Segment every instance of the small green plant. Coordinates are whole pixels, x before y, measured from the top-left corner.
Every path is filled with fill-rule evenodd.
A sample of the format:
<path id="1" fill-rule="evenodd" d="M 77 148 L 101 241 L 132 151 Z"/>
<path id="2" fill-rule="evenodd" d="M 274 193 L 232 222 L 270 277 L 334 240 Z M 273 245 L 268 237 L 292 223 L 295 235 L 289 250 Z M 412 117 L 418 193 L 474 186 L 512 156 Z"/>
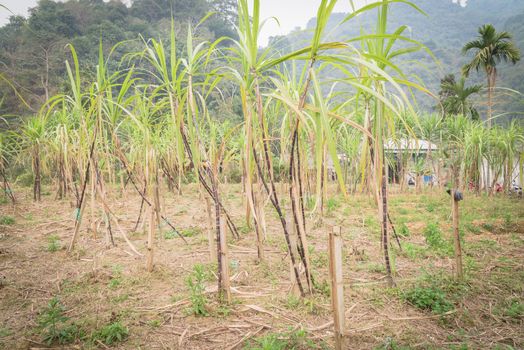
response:
<path id="1" fill-rule="evenodd" d="M 504 215 L 504 225 L 507 230 L 513 226 L 513 221 L 512 214 L 508 212 L 507 211 Z"/>
<path id="2" fill-rule="evenodd" d="M 12 332 L 7 328 L 0 327 L 0 338 L 6 337 L 12 334 Z"/>
<path id="3" fill-rule="evenodd" d="M 15 220 L 14 217 L 10 216 L 0 216 L 0 225 L 11 225 L 15 224 Z"/>
<path id="4" fill-rule="evenodd" d="M 248 342 L 243 349 L 246 350 L 300 350 L 323 349 L 325 344 L 316 345 L 312 340 L 308 339 L 308 335 L 306 331 L 300 328 L 299 330 L 281 333 L 269 333 L 265 335 Z"/>
<path id="5" fill-rule="evenodd" d="M 424 286 L 426 285 L 419 285 L 405 291 L 402 295 L 403 299 L 419 309 L 431 311 L 436 314 L 441 314 L 449 311 L 453 309 L 453 304 L 449 301 L 445 292 L 436 286 L 432 285 Z"/>
<path id="6" fill-rule="evenodd" d="M 398 211 L 399 214 L 403 215 L 407 215 L 409 214 L 409 210 L 405 208 L 399 208 Z"/>
<path id="7" fill-rule="evenodd" d="M 146 323 L 152 328 L 156 328 L 160 327 L 161 323 L 161 321 L 157 319 L 153 319 L 155 320 L 151 320 Z"/>
<path id="8" fill-rule="evenodd" d="M 374 350 L 410 350 L 411 348 L 406 346 L 398 345 L 398 343 L 394 339 L 390 337 L 386 337 L 382 345 L 379 346 L 374 348 Z"/>
<path id="9" fill-rule="evenodd" d="M 117 321 L 106 325 L 94 333 L 92 337 L 93 342 L 99 341 L 107 345 L 111 345 L 124 340 L 129 334 L 128 328 L 124 326 L 121 322 Z"/>
<path id="10" fill-rule="evenodd" d="M 189 288 L 190 294 L 191 307 L 190 310 L 192 314 L 202 316 L 207 316 L 208 312 L 206 308 L 207 300 L 204 293 L 205 291 L 204 281 L 206 280 L 206 275 L 204 266 L 201 264 L 196 264 L 191 275 L 187 277 L 186 282 L 187 287 Z"/>
<path id="11" fill-rule="evenodd" d="M 327 266 L 328 266 L 328 256 L 326 252 L 316 252 L 314 247 L 310 245 L 309 249 L 309 253 L 312 258 L 311 257 L 311 262 L 314 267 L 318 269 L 319 268 L 323 268 Z"/>
<path id="12" fill-rule="evenodd" d="M 406 224 L 404 223 L 402 223 L 399 228 L 398 232 L 400 236 L 405 237 L 409 237 L 410 235 L 410 231 Z"/>
<path id="13" fill-rule="evenodd" d="M 427 211 L 431 213 L 435 211 L 435 209 L 437 206 L 437 204 L 433 202 L 428 202 L 426 208 Z"/>
<path id="14" fill-rule="evenodd" d="M 325 280 L 319 281 L 316 277 L 313 281 L 313 286 L 315 291 L 327 297 L 331 296 L 330 295 L 330 287 L 329 283 Z"/>
<path id="15" fill-rule="evenodd" d="M 68 322 L 69 318 L 64 315 L 65 309 L 57 297 L 53 297 L 49 302 L 47 306 L 40 314 L 37 321 L 38 323 L 38 329 L 44 341 L 48 346 L 54 343 L 65 344 L 72 343 L 80 334 L 78 327 L 74 324 Z"/>
<path id="16" fill-rule="evenodd" d="M 453 252 L 453 246 L 442 238 L 442 234 L 439 225 L 436 223 L 428 223 L 423 232 L 428 246 L 434 250 L 439 254 L 444 255 L 451 255 Z"/>
<path id="17" fill-rule="evenodd" d="M 176 232 L 173 230 L 168 230 L 170 231 L 165 231 L 163 237 L 164 235 L 164 239 L 168 240 L 176 238 L 177 236 Z"/>
<path id="18" fill-rule="evenodd" d="M 477 226 L 471 223 L 466 223 L 465 222 L 464 227 L 468 232 L 474 233 L 472 234 L 477 234 L 481 233 L 481 229 Z"/>
<path id="19" fill-rule="evenodd" d="M 524 304 L 518 299 L 512 299 L 505 302 L 501 307 L 497 308 L 496 313 L 502 316 L 515 320 L 524 319 Z"/>
<path id="20" fill-rule="evenodd" d="M 184 237 L 191 237 L 196 236 L 196 235 L 201 233 L 203 231 L 198 227 L 191 227 L 181 231 L 180 234 Z"/>
<path id="21" fill-rule="evenodd" d="M 122 284 L 122 271 L 123 270 L 122 266 L 117 264 L 112 267 L 112 277 L 109 281 L 108 284 L 108 288 L 113 289 L 115 289 Z"/>
<path id="22" fill-rule="evenodd" d="M 239 232 L 243 234 L 247 234 L 251 232 L 252 231 L 249 224 L 244 220 L 244 221 L 241 226 L 238 227 Z"/>
<path id="23" fill-rule="evenodd" d="M 50 235 L 47 240 L 48 242 L 47 251 L 51 252 L 55 252 L 61 249 L 60 240 L 58 236 L 56 235 Z"/>
<path id="24" fill-rule="evenodd" d="M 413 243 L 407 242 L 402 245 L 404 255 L 408 257 L 408 258 L 412 260 L 423 257 L 426 255 L 426 250 L 425 248 Z"/>
<path id="25" fill-rule="evenodd" d="M 493 224 L 488 222 L 486 222 L 481 225 L 484 230 L 491 232 L 493 232 L 495 228 Z"/>
<path id="26" fill-rule="evenodd" d="M 301 299 L 298 297 L 292 294 L 289 294 L 285 301 L 285 306 L 289 309 L 295 310 L 301 303 Z"/>
<path id="27" fill-rule="evenodd" d="M 329 198 L 326 203 L 327 211 L 329 214 L 333 213 L 340 205 L 339 201 L 335 198 Z"/>

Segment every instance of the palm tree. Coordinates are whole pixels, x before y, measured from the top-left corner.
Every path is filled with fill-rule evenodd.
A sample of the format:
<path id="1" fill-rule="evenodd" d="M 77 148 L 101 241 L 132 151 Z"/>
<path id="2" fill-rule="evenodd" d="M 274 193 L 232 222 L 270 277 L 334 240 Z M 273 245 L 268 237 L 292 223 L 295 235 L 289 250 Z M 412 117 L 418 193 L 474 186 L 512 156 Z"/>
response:
<path id="1" fill-rule="evenodd" d="M 503 61 L 507 62 L 509 61 L 514 64 L 520 60 L 520 52 L 516 45 L 511 41 L 512 35 L 507 31 L 497 32 L 493 25 L 487 24 L 480 27 L 478 31 L 480 35 L 478 39 L 468 42 L 462 49 L 464 55 L 471 50 L 475 51 L 473 59 L 462 68 L 463 74 L 467 77 L 473 68 L 478 72 L 482 67 L 485 70 L 487 78 L 488 96 L 488 126 L 491 126 L 492 110 L 492 94 L 496 83 L 497 71 L 497 63 Z"/>
<path id="2" fill-rule="evenodd" d="M 472 95 L 477 93 L 482 89 L 482 85 L 476 85 L 465 87 L 465 81 L 466 79 L 463 75 L 458 82 L 453 74 L 449 74 L 445 78 L 441 80 L 441 89 L 440 93 L 441 101 L 444 113 L 454 115 L 461 114 L 465 116 L 470 116 L 472 120 L 479 120 L 479 115 L 476 109 L 469 103 L 468 98 Z"/>

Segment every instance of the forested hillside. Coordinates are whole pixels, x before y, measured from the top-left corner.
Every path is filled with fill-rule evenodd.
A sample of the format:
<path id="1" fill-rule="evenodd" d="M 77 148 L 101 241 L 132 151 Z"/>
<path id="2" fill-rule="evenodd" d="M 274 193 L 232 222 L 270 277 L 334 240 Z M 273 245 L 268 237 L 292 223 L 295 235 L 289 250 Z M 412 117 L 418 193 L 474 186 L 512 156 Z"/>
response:
<path id="1" fill-rule="evenodd" d="M 388 25 L 390 33 L 402 25 L 408 24 L 409 29 L 403 34 L 425 44 L 432 52 L 437 60 L 431 57 L 426 51 L 420 50 L 403 57 L 396 62 L 407 74 L 415 76 L 435 93 L 438 93 L 440 80 L 447 74 L 452 73 L 460 75 L 461 67 L 471 58 L 462 54 L 461 50 L 465 43 L 475 39 L 479 26 L 490 22 L 499 30 L 506 30 L 510 32 L 520 49 L 524 50 L 524 1 L 518 0 L 469 0 L 465 8 L 449 0 L 413 0 L 426 15 L 405 4 L 397 3 L 392 5 Z M 347 40 L 372 31 L 376 23 L 374 11 L 368 11 L 346 23 L 338 25 L 347 15 L 342 13 L 334 14 L 330 20 L 332 30 L 330 36 L 331 40 Z M 509 88 L 524 92 L 524 62 L 519 62 L 516 66 L 500 64 L 497 86 Z M 310 40 L 311 32 L 315 22 L 314 18 L 309 21 L 306 30 L 294 32 L 285 37 L 272 37 L 271 42 L 284 50 L 288 47 L 296 49 Z M 509 94 L 500 89 L 498 93 L 498 112 L 517 112 L 522 109 L 522 98 L 514 93 Z M 486 85 L 484 72 L 471 74 L 468 84 L 481 84 Z M 434 105 L 436 101 L 420 96 L 420 107 L 426 110 Z M 477 102 L 481 109 L 483 104 L 481 96 Z"/>
<path id="2" fill-rule="evenodd" d="M 161 39 L 165 42 L 169 42 L 170 19 L 173 15 L 178 38 L 184 37 L 189 22 L 195 25 L 210 12 L 216 12 L 198 28 L 197 34 L 201 40 L 210 40 L 223 36 L 236 36 L 231 24 L 236 15 L 236 0 L 135 0 L 129 8 L 119 1 L 86 0 L 59 2 L 48 0 L 40 0 L 37 7 L 31 9 L 28 18 L 12 16 L 9 23 L 0 29 L 0 74 L 12 82 L 29 106 L 24 106 L 13 92 L 12 88 L 4 81 L 0 81 L 0 94 L 3 98 L 0 104 L 0 115 L 26 114 L 36 111 L 47 98 L 67 88 L 65 57 L 69 51 L 65 46 L 69 43 L 74 45 L 85 73 L 93 74 L 98 59 L 99 45 L 103 43 L 105 54 L 109 53 L 113 45 L 122 42 L 112 55 L 111 64 L 116 65 L 122 58 L 122 54 L 136 51 L 141 46 L 140 37 L 146 40 L 152 37 Z"/>
<path id="3" fill-rule="evenodd" d="M 85 0 L 61 2 L 41 0 L 36 8 L 31 10 L 28 18 L 17 16 L 11 17 L 10 22 L 0 29 L 0 74 L 14 84 L 28 105 L 23 104 L 4 80 L 0 81 L 0 115 L 25 115 L 36 111 L 48 97 L 66 88 L 66 44 L 73 43 L 84 71 L 93 75 L 97 60 L 99 43 L 103 44 L 106 54 L 117 42 L 122 42 L 113 54 L 112 65 L 121 61 L 123 54 L 135 51 L 140 45 L 140 37 L 147 39 L 153 37 L 169 42 L 170 19 L 173 15 L 178 36 L 184 38 L 188 20 L 195 24 L 211 11 L 217 12 L 200 26 L 197 35 L 202 40 L 235 35 L 233 24 L 235 20 L 236 0 L 135 0 L 129 8 L 119 1 Z M 459 75 L 462 66 L 469 59 L 460 52 L 466 42 L 475 39 L 479 25 L 491 23 L 499 30 L 509 30 L 522 51 L 524 47 L 524 0 L 469 0 L 465 8 L 449 0 L 414 0 L 426 14 L 426 16 L 405 4 L 397 3 L 392 6 L 389 21 L 389 32 L 404 24 L 409 24 L 409 30 L 404 34 L 425 44 L 434 54 L 434 59 L 422 49 L 402 58 L 396 62 L 407 74 L 425 85 L 434 93 L 438 93 L 440 80 L 448 73 Z M 495 112 L 516 115 L 523 108 L 521 95 L 504 89 L 508 88 L 524 92 L 524 62 L 520 61 L 516 66 L 500 65 Z M 333 14 L 330 20 L 330 38 L 336 40 L 347 40 L 371 31 L 375 22 L 375 11 L 369 11 L 337 27 L 346 14 Z M 305 30 L 292 32 L 288 36 L 271 38 L 271 44 L 285 52 L 307 45 L 316 19 L 311 19 Z M 436 101 L 426 96 L 418 95 L 418 102 L 421 109 L 428 111 L 435 107 Z M 466 84 L 486 84 L 485 74 L 474 72 Z M 485 104 L 484 92 L 476 98 L 475 104 L 481 112 Z"/>

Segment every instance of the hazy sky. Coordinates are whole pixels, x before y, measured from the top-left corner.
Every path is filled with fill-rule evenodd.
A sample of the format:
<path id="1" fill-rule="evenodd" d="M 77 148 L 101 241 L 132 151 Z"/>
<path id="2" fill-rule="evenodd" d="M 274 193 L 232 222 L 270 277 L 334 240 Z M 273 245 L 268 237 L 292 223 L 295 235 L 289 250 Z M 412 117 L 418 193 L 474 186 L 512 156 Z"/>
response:
<path id="1" fill-rule="evenodd" d="M 261 34 L 261 44 L 265 45 L 269 36 L 282 34 L 286 34 L 296 27 L 304 27 L 309 19 L 315 16 L 318 5 L 321 0 L 260 0 L 261 6 L 261 18 L 277 17 L 281 25 L 279 25 L 273 20 L 267 21 Z M 37 0 L 0 0 L 0 4 L 2 4 L 9 8 L 13 13 L 26 16 L 28 8 L 36 6 Z M 349 0 L 339 0 L 335 8 L 335 12 L 349 12 L 350 9 Z M 0 7 L 0 25 L 6 24 L 11 13 Z M 355 0 L 355 5 L 364 4 L 369 0 Z"/>

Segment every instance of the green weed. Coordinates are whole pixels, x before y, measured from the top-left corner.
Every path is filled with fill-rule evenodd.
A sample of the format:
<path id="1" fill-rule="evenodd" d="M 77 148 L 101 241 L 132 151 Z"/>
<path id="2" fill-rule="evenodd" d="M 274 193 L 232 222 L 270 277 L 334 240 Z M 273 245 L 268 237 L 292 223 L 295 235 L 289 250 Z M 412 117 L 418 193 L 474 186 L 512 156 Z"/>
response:
<path id="1" fill-rule="evenodd" d="M 92 339 L 95 343 L 97 340 L 107 345 L 111 345 L 122 341 L 126 339 L 129 334 L 129 330 L 122 323 L 118 321 L 119 322 L 114 322 L 106 325 L 92 335 Z"/>
<path id="2" fill-rule="evenodd" d="M 38 329 L 44 341 L 48 346 L 54 343 L 63 344 L 68 344 L 73 342 L 80 336 L 80 332 L 78 328 L 75 324 L 68 322 L 69 318 L 64 315 L 65 309 L 57 297 L 53 297 L 49 302 L 45 309 L 41 312 L 37 320 L 38 324 Z"/>
<path id="3" fill-rule="evenodd" d="M 438 224 L 436 223 L 428 223 L 423 232 L 427 243 L 429 247 L 436 251 L 439 255 L 451 255 L 453 252 L 453 246 L 442 238 L 442 233 Z"/>
<path id="4" fill-rule="evenodd" d="M 413 243 L 407 242 L 405 244 L 404 242 L 402 246 L 403 250 L 403 254 L 407 257 L 412 260 L 423 257 L 426 255 L 426 250 L 425 248 Z"/>
<path id="5" fill-rule="evenodd" d="M 404 223 L 402 223 L 399 228 L 398 230 L 398 234 L 403 237 L 409 237 L 410 235 L 410 231 L 406 224 Z"/>
<path id="6" fill-rule="evenodd" d="M 410 350 L 411 348 L 407 346 L 398 345 L 394 338 L 388 337 L 386 337 L 383 344 L 379 346 L 374 348 L 374 350 Z"/>
<path id="7" fill-rule="evenodd" d="M 431 311 L 436 314 L 441 314 L 453 309 L 453 303 L 450 302 L 445 292 L 436 286 L 423 286 L 419 285 L 405 291 L 401 294 L 403 299 L 419 309 Z"/>
<path id="8" fill-rule="evenodd" d="M 495 311 L 500 315 L 517 321 L 524 318 L 524 303 L 517 299 L 512 299 L 507 301 L 500 307 Z"/>
<path id="9" fill-rule="evenodd" d="M 263 336 L 257 338 L 249 342 L 244 346 L 244 350 L 291 350 L 321 349 L 326 348 L 324 344 L 317 345 L 312 340 L 308 339 L 308 335 L 305 330 L 299 329 L 300 330 L 282 333 L 269 333 Z"/>
<path id="10" fill-rule="evenodd" d="M 339 208 L 340 204 L 338 200 L 335 198 L 329 198 L 326 202 L 327 213 L 330 214 L 338 208 Z"/>
<path id="11" fill-rule="evenodd" d="M 164 239 L 168 240 L 176 238 L 178 236 L 176 232 L 173 230 L 168 230 L 170 231 L 165 231 L 163 235 Z"/>
<path id="12" fill-rule="evenodd" d="M 48 242 L 47 251 L 51 252 L 55 252 L 61 249 L 60 240 L 58 236 L 56 235 L 50 235 L 47 240 Z"/>
<path id="13" fill-rule="evenodd" d="M 7 226 L 15 224 L 15 218 L 11 216 L 0 216 L 0 225 L 7 225 Z"/>
<path id="14" fill-rule="evenodd" d="M 202 316 L 207 316 L 208 312 L 206 308 L 207 300 L 205 294 L 204 295 L 205 289 L 204 282 L 206 279 L 206 275 L 204 266 L 200 264 L 196 264 L 193 269 L 192 274 L 186 278 L 186 284 L 190 292 L 190 296 L 191 306 L 189 310 L 192 314 Z"/>

